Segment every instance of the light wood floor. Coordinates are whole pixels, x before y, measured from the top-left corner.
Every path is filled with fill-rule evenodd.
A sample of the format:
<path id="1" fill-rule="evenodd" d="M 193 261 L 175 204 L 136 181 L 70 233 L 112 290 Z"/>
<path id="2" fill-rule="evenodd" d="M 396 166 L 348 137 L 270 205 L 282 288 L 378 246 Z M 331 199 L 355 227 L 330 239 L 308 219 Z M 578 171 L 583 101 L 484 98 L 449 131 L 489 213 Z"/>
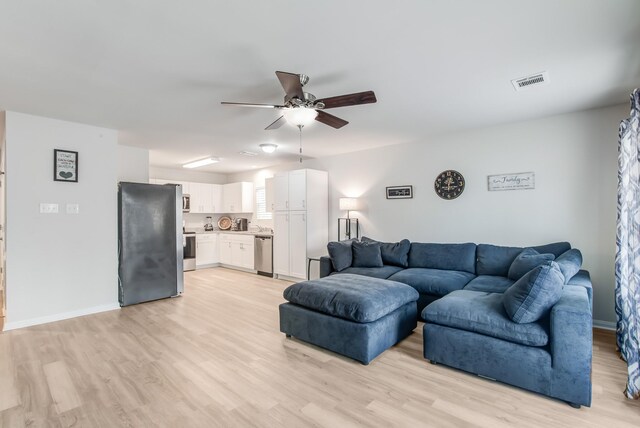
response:
<path id="1" fill-rule="evenodd" d="M 421 326 L 398 346 L 388 350 L 367 366 L 279 334 L 277 306 L 288 283 L 219 268 L 186 273 L 186 292 L 182 297 L 0 334 L 0 427 L 57 426 L 275 427 L 426 426 L 538 427 L 543 426 L 600 427 L 638 427 L 640 423 L 640 402 L 625 399 L 622 392 L 625 382 L 624 364 L 615 354 L 612 334 L 597 334 L 595 338 L 593 372 L 593 407 L 576 410 L 564 403 L 438 365 L 434 366 L 423 360 Z"/>

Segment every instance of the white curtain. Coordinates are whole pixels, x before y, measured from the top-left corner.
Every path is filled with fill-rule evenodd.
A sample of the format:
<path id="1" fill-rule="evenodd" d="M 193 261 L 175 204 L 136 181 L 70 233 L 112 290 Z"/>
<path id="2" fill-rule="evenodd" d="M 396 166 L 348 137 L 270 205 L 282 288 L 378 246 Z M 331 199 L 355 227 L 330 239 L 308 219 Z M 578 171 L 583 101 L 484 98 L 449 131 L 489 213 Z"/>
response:
<path id="1" fill-rule="evenodd" d="M 628 364 L 628 379 L 625 394 L 630 398 L 640 398 L 640 92 L 637 88 L 631 95 L 631 116 L 621 122 L 619 132 L 617 216 L 615 273 L 616 277 L 615 300 L 617 319 L 617 344 L 622 357 Z"/>

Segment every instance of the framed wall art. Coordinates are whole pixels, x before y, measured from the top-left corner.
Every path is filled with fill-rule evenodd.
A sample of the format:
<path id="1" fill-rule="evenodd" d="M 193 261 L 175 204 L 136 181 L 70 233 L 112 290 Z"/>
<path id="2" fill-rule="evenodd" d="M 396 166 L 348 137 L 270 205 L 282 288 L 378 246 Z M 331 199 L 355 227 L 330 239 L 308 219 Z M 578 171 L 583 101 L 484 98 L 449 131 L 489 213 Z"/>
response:
<path id="1" fill-rule="evenodd" d="M 488 176 L 488 190 L 491 191 L 516 190 L 529 189 L 535 189 L 535 172 L 525 172 L 523 173 L 518 173 L 494 175 Z"/>
<path id="2" fill-rule="evenodd" d="M 386 199 L 408 199 L 413 198 L 413 192 L 412 185 L 406 185 L 404 186 L 394 186 L 386 187 Z"/>
<path id="3" fill-rule="evenodd" d="M 78 152 L 58 149 L 54 149 L 54 181 L 71 182 L 78 182 Z"/>

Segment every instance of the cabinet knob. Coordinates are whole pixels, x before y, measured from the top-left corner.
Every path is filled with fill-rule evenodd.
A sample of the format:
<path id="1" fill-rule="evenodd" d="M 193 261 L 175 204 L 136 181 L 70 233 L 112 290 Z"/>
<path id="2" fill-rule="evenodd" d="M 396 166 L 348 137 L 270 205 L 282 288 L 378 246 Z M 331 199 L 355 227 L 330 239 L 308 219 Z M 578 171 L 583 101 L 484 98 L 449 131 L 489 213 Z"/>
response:
<path id="1" fill-rule="evenodd" d="M 289 201 L 286 201 L 285 204 L 285 205 L 288 210 L 289 206 Z"/>
<path id="2" fill-rule="evenodd" d="M 306 208 L 306 201 L 304 200 L 302 200 L 302 207 L 305 208 Z"/>

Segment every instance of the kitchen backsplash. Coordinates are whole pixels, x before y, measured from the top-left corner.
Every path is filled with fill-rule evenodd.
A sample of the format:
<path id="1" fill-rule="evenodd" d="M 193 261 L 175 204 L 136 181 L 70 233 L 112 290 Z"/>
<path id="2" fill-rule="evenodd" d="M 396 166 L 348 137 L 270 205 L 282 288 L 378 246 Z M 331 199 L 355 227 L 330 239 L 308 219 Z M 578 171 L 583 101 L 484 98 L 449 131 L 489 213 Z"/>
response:
<path id="1" fill-rule="evenodd" d="M 218 220 L 224 214 L 212 214 L 190 213 L 183 213 L 183 219 L 185 222 L 185 228 L 190 230 L 203 229 L 207 219 L 205 218 L 208 216 L 212 217 L 212 223 L 214 228 L 218 228 L 217 224 Z M 252 214 L 229 214 L 228 216 L 232 218 L 239 217 L 248 218 L 250 222 L 248 227 L 251 227 Z"/>

